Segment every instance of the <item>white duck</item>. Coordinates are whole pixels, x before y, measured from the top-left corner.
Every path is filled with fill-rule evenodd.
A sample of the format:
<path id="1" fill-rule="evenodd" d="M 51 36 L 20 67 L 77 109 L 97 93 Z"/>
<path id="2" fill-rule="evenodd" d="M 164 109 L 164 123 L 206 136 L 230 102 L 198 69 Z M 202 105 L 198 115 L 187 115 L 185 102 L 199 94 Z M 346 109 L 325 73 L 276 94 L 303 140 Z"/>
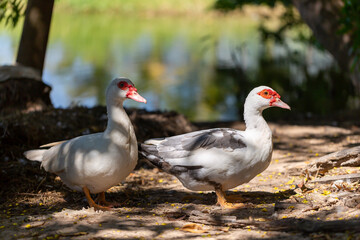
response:
<path id="1" fill-rule="evenodd" d="M 57 174 L 67 186 L 74 190 L 83 191 L 91 207 L 93 207 L 97 210 L 110 210 L 110 203 L 105 200 L 105 191 L 124 180 L 136 166 L 138 158 L 138 147 L 134 129 L 128 116 L 123 107 L 123 103 L 127 98 L 146 103 L 146 100 L 137 93 L 137 90 L 129 79 L 123 78 L 114 78 L 106 90 L 106 96 L 108 119 L 107 129 L 104 132 L 81 136 L 65 141 L 44 145 L 44 147 L 53 146 L 49 149 L 41 149 L 26 151 L 24 154 L 29 160 L 40 161 L 42 166 L 46 171 Z M 99 193 L 97 200 L 99 204 L 96 204 L 89 193 Z"/>
<path id="2" fill-rule="evenodd" d="M 235 204 L 231 203 L 229 198 L 224 191 L 230 189 L 247 182 L 266 169 L 270 162 L 273 150 L 272 141 L 272 133 L 268 125 L 261 114 L 263 110 L 270 107 L 290 108 L 287 104 L 280 100 L 280 95 L 268 86 L 261 86 L 252 90 L 246 99 L 244 109 L 244 117 L 246 125 L 246 130 L 242 131 L 226 128 L 218 128 L 206 130 L 202 130 L 176 136 L 159 139 L 150 139 L 141 145 L 140 153 L 153 164 L 163 170 L 177 177 L 186 188 L 196 191 L 210 191 L 215 190 L 219 204 L 224 208 L 235 208 L 244 206 L 243 203 Z M 239 201 L 242 197 L 237 197 Z"/>

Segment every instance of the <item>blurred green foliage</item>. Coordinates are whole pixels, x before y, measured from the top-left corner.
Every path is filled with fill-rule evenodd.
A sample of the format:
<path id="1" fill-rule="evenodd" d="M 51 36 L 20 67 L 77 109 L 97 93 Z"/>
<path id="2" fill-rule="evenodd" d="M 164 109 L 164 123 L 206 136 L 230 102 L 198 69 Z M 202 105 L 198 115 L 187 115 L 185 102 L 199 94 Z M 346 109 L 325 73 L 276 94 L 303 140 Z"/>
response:
<path id="1" fill-rule="evenodd" d="M 117 14 L 130 14 L 134 15 L 147 14 L 154 14 L 158 13 L 165 14 L 174 14 L 185 13 L 187 14 L 196 12 L 200 12 L 208 8 L 209 9 L 213 1 L 205 0 L 153 0 L 149 1 L 139 0 L 123 0 L 119 1 L 107 0 L 59 0 L 57 6 L 58 4 L 60 8 L 69 10 L 75 12 L 92 12 L 90 13 L 99 12 L 103 12 Z"/>
<path id="2" fill-rule="evenodd" d="M 6 26 L 7 25 L 12 25 L 12 27 L 15 27 L 19 20 L 22 15 L 23 15 L 25 7 L 25 2 L 22 0 L 0 0 L 0 22 L 4 22 Z"/>
<path id="3" fill-rule="evenodd" d="M 297 114 L 302 115 L 319 115 L 324 116 L 346 108 L 349 101 L 354 95 L 351 83 L 337 67 L 326 59 L 317 57 L 319 51 L 313 47 L 316 43 L 312 37 L 310 30 L 305 26 L 289 1 L 284 2 L 288 8 L 281 8 L 280 21 L 269 16 L 265 16 L 260 25 L 252 17 L 235 14 L 224 15 L 203 11 L 213 2 L 206 0 L 193 1 L 201 10 L 202 14 L 194 14 L 182 15 L 191 1 L 168 0 L 154 0 L 155 11 L 149 13 L 150 1 L 130 0 L 117 1 L 71 0 L 58 0 L 55 4 L 52 26 L 49 42 L 49 57 L 57 59 L 53 65 L 48 61 L 48 69 L 53 68 L 56 75 L 61 77 L 62 83 L 71 96 L 76 97 L 85 95 L 96 96 L 98 103 L 104 104 L 104 91 L 109 79 L 115 75 L 131 76 L 138 88 L 152 96 L 152 104 L 159 109 L 172 109 L 183 113 L 193 120 L 215 120 L 220 118 L 224 112 L 232 119 L 235 111 L 241 119 L 244 100 L 251 89 L 259 85 L 269 85 L 278 91 L 286 102 L 290 104 L 294 112 L 272 110 L 267 119 L 277 119 Z M 221 54 L 234 54 L 233 62 L 225 61 Z M 180 4 L 173 12 L 159 13 L 172 8 L 175 3 Z M 267 5 L 275 6 L 277 1 L 266 1 Z M 265 1 L 258 0 L 258 5 Z M 225 47 L 230 42 L 230 48 Z M 16 42 L 18 37 L 13 37 Z"/>
<path id="4" fill-rule="evenodd" d="M 91 14 L 83 13 L 60 14 L 63 9 L 59 9 L 55 6 L 52 25 L 57 27 L 50 34 L 48 54 L 48 68 L 52 67 L 49 61 L 51 57 L 60 58 L 55 72 L 65 79 L 68 74 L 72 82 L 64 85 L 72 97 L 89 95 L 95 96 L 100 104 L 105 104 L 104 92 L 110 78 L 116 76 L 130 76 L 138 88 L 155 94 L 156 98 L 151 103 L 158 109 L 170 109 L 185 113 L 190 119 L 215 119 L 219 118 L 219 112 L 201 104 L 203 98 L 212 94 L 204 91 L 204 85 L 208 84 L 214 69 L 213 63 L 216 62 L 219 40 L 224 44 L 231 43 L 235 46 L 239 41 L 251 42 L 251 49 L 258 48 L 259 44 L 257 30 L 257 23 L 250 18 L 238 15 L 235 22 L 234 17 L 223 15 L 214 17 L 211 13 L 207 14 L 177 17 L 159 16 L 149 18 L 145 16 L 128 16 L 124 19 L 118 15 Z M 50 51 L 54 45 L 61 49 L 61 53 Z M 84 73 L 87 68 L 80 67 L 85 65 L 90 67 L 89 73 Z"/>
<path id="5" fill-rule="evenodd" d="M 203 11 L 210 10 L 213 1 L 205 0 L 190 0 L 186 1 L 182 0 L 153 0 L 149 1 L 139 0 L 123 0 L 119 1 L 107 0 L 59 0 L 55 2 L 55 6 L 60 12 L 93 13 L 104 13 L 112 15 L 128 15 L 147 16 L 160 14 L 164 15 L 168 14 L 172 15 L 197 14 L 203 13 Z M 24 14 L 26 6 L 27 0 L 0 0 L 0 23 L 14 27 L 18 24 L 19 20 Z"/>
<path id="6" fill-rule="evenodd" d="M 281 4 L 285 6 L 286 10 L 281 17 L 282 23 L 276 30 L 270 31 L 263 25 L 260 27 L 260 31 L 264 39 L 271 37 L 278 41 L 278 42 L 283 40 L 285 31 L 304 24 L 298 14 L 294 14 L 294 9 L 291 0 L 216 0 L 214 7 L 219 10 L 228 11 L 239 9 L 246 5 L 263 5 L 274 8 L 277 4 Z M 339 34 L 350 34 L 353 46 L 349 55 L 353 55 L 354 57 L 352 66 L 360 68 L 360 0 L 342 0 L 344 4 L 341 10 L 340 27 Z M 312 35 L 303 35 L 300 31 L 299 40 L 310 42 L 321 49 L 320 43 L 316 41 Z M 264 19 L 268 18 L 266 15 Z"/>
<path id="7" fill-rule="evenodd" d="M 105 0 L 101 1 L 95 0 L 63 0 L 55 2 L 60 8 L 83 12 L 112 12 L 120 14 L 123 13 L 141 13 L 152 12 L 152 14 L 160 13 L 182 13 L 192 11 L 202 11 L 209 8 L 210 4 L 208 0 L 195 0 L 191 1 L 177 0 L 154 0 L 150 1 L 136 0 L 129 0 L 115 1 Z M 228 11 L 243 7 L 245 5 L 263 5 L 271 7 L 275 7 L 278 3 L 285 6 L 286 10 L 281 17 L 281 24 L 277 30 L 270 30 L 263 24 L 259 29 L 261 34 L 264 39 L 272 38 L 278 41 L 282 41 L 286 31 L 294 27 L 304 24 L 296 13 L 295 15 L 291 0 L 216 0 L 214 5 L 215 9 Z M 343 0 L 344 6 L 341 10 L 342 19 L 340 19 L 341 27 L 339 34 L 349 33 L 352 37 L 353 43 L 353 47 L 350 54 L 354 54 L 354 67 L 360 63 L 360 0 Z M 25 0 L 0 0 L 0 22 L 4 22 L 6 26 L 11 24 L 14 28 L 24 13 Z M 318 46 L 319 45 L 311 35 L 300 32 L 298 38 L 304 41 L 309 41 Z"/>
<path id="8" fill-rule="evenodd" d="M 224 11 L 232 11 L 236 9 L 243 9 L 244 5 L 266 6 L 275 9 L 282 5 L 286 8 L 282 11 L 278 11 L 280 23 L 275 26 L 268 24 L 268 20 L 272 18 L 272 13 L 264 13 L 260 15 L 262 19 L 258 29 L 263 45 L 263 54 L 260 55 L 258 71 L 254 72 L 244 69 L 241 65 L 241 61 L 233 68 L 219 69 L 214 81 L 219 82 L 225 79 L 231 86 L 227 86 L 223 91 L 234 88 L 240 114 L 243 109 L 242 103 L 246 97 L 246 92 L 259 85 L 269 85 L 281 93 L 284 98 L 297 112 L 309 117 L 316 115 L 324 116 L 330 113 L 342 111 L 355 95 L 354 89 L 348 74 L 337 67 L 335 63 L 325 64 L 315 72 L 312 65 L 316 64 L 316 60 L 309 60 L 307 52 L 314 47 L 323 51 L 321 44 L 317 42 L 310 30 L 302 20 L 293 5 L 291 0 L 216 0 L 214 8 Z M 348 33 L 352 35 L 354 51 L 359 51 L 360 17 L 359 0 L 344 0 L 344 6 L 341 10 L 341 34 Z M 284 113 L 273 111 L 268 117 L 270 119 L 276 118 Z M 274 54 L 273 48 L 282 49 L 283 54 Z M 354 66 L 359 63 L 359 52 L 356 52 Z M 305 49 L 296 49 L 293 44 L 305 46 Z M 213 103 L 213 107 L 218 107 L 217 103 Z M 222 98 L 216 102 L 223 102 Z"/>

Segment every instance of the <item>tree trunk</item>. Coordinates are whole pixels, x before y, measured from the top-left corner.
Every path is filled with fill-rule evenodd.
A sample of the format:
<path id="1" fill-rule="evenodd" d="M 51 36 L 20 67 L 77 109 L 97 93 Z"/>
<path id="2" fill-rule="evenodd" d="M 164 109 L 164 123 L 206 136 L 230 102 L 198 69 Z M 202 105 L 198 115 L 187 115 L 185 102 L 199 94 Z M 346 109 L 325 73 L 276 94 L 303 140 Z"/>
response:
<path id="1" fill-rule="evenodd" d="M 352 46 L 352 40 L 350 34 L 339 34 L 338 31 L 340 27 L 339 21 L 341 9 L 343 6 L 342 0 L 291 0 L 299 12 L 303 20 L 311 29 L 315 37 L 334 57 L 340 67 L 345 71 L 351 72 L 350 71 L 354 56 L 349 53 Z M 358 93 L 360 93 L 360 77 L 358 69 L 354 69 L 356 70 L 350 74 L 354 85 L 355 85 Z"/>
<path id="2" fill-rule="evenodd" d="M 40 76 L 42 76 L 44 62 L 47 45 L 48 38 L 51 20 L 54 2 L 54 0 L 28 0 L 22 34 L 17 57 L 16 62 L 27 67 L 31 67 L 39 71 Z"/>

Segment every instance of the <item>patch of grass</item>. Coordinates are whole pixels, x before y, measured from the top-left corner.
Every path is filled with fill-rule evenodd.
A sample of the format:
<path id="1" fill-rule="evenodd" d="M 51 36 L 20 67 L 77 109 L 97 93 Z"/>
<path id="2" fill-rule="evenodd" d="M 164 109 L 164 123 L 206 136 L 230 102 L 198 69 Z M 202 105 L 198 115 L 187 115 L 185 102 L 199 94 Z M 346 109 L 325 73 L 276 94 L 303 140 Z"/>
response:
<path id="1" fill-rule="evenodd" d="M 78 12 L 109 12 L 122 14 L 125 13 L 132 14 L 155 13 L 180 14 L 178 13 L 185 14 L 202 13 L 203 11 L 212 7 L 215 1 L 203 0 L 153 0 L 149 1 L 139 0 L 123 0 L 119 1 L 105 0 L 100 1 L 96 0 L 62 0 L 56 2 L 56 7 L 63 10 L 64 9 L 73 11 Z"/>

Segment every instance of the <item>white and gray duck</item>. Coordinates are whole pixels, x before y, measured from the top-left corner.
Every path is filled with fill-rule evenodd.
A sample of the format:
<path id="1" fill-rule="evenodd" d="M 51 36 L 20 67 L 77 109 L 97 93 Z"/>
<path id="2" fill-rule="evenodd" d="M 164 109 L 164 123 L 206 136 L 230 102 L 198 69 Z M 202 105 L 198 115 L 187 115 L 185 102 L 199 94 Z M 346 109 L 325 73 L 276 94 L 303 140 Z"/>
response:
<path id="1" fill-rule="evenodd" d="M 57 174 L 68 187 L 74 190 L 83 191 L 90 206 L 98 210 L 110 210 L 115 204 L 105 201 L 105 191 L 124 180 L 133 170 L 137 164 L 138 156 L 138 149 L 136 136 L 131 122 L 123 107 L 124 100 L 131 99 L 140 102 L 146 103 L 145 99 L 137 93 L 137 90 L 129 79 L 125 78 L 115 78 L 106 89 L 106 98 L 108 118 L 107 129 L 103 132 L 76 137 L 70 140 L 53 143 L 42 146 L 43 147 L 52 147 L 49 149 L 39 149 L 27 151 L 24 154 L 29 160 L 40 161 L 42 166 L 46 171 Z M 99 193 L 95 202 L 91 197 L 90 193 L 94 194 Z"/>
<path id="2" fill-rule="evenodd" d="M 227 128 L 218 128 L 198 131 L 166 138 L 156 139 L 151 139 L 140 145 L 140 153 L 155 166 L 177 177 L 184 186 L 189 189 L 195 191 L 215 191 L 217 196 L 218 203 L 224 208 L 237 208 L 245 206 L 243 202 L 235 203 L 237 201 L 244 201 L 240 196 L 227 196 L 225 191 L 238 186 L 249 181 L 268 167 L 270 163 L 273 149 L 272 138 L 272 132 L 262 115 L 263 110 L 272 107 L 278 107 L 291 110 L 287 104 L 280 100 L 280 95 L 270 87 L 265 86 L 261 86 L 252 90 L 247 97 L 244 106 L 244 118 L 247 130 L 243 131 Z"/>

